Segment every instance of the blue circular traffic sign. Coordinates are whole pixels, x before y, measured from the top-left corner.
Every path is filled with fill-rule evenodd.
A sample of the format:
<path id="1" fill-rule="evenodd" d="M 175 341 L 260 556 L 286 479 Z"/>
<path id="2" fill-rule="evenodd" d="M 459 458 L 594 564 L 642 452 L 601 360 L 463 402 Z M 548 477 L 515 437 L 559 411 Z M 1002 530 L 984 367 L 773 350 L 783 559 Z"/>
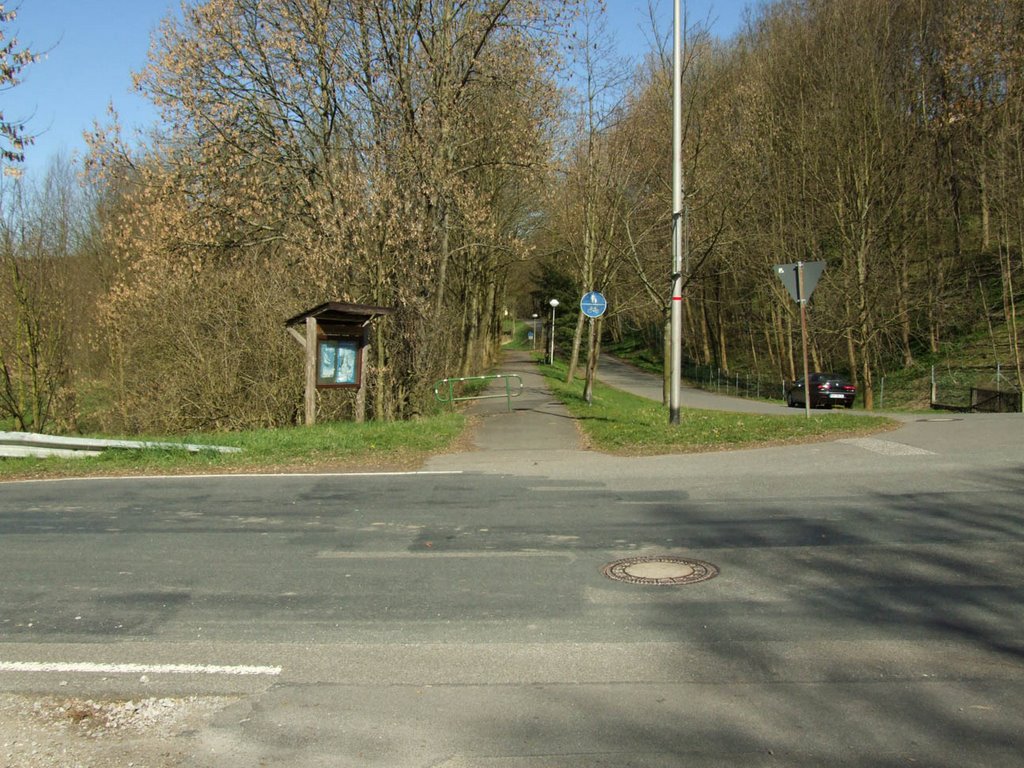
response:
<path id="1" fill-rule="evenodd" d="M 580 308 L 584 315 L 591 318 L 597 318 L 603 315 L 607 308 L 607 300 L 600 292 L 592 291 L 585 294 L 582 298 L 580 304 Z"/>

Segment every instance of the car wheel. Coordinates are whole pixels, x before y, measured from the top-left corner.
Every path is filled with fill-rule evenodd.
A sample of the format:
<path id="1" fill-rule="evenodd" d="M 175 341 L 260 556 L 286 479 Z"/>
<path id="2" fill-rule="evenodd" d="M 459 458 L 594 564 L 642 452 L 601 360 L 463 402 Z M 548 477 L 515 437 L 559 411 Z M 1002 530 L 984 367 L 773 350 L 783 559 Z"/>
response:
<path id="1" fill-rule="evenodd" d="M 791 395 L 790 395 L 788 396 L 787 397 L 787 406 L 791 408 L 797 407 L 795 401 Z"/>

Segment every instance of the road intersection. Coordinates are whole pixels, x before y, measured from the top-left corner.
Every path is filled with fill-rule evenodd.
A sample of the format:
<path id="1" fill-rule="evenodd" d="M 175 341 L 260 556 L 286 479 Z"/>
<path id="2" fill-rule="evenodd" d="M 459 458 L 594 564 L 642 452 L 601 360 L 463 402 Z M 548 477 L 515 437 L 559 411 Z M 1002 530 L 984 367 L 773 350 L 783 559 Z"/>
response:
<path id="1" fill-rule="evenodd" d="M 1024 616 L 1024 422 L 1017 416 L 907 417 L 903 428 L 878 437 L 713 454 L 626 458 L 584 451 L 575 425 L 527 362 L 510 360 L 509 371 L 523 375 L 525 390 L 509 414 L 501 401 L 481 401 L 473 449 L 431 458 L 420 473 L 67 481 L 5 484 L 0 490 L 0 692 L 18 696 L 139 697 L 218 697 L 226 703 L 194 730 L 179 737 L 165 766 L 338 766 L 535 768 L 539 766 L 897 766 L 1019 766 L 1024 747 Z M 699 559 L 719 568 L 716 578 L 684 586 L 649 586 L 611 581 L 601 568 L 619 559 L 658 554 Z"/>

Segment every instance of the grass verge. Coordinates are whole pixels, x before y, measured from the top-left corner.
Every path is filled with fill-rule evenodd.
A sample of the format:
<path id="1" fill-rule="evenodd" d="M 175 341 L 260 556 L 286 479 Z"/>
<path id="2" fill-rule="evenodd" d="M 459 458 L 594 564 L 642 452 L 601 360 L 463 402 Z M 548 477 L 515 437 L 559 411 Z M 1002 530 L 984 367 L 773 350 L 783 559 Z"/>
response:
<path id="1" fill-rule="evenodd" d="M 110 450 L 97 457 L 32 459 L 0 459 L 0 480 L 89 476 L 340 471 L 378 471 L 415 469 L 429 456 L 454 449 L 465 436 L 467 419 L 461 412 L 439 414 L 408 422 L 331 423 L 313 426 L 228 433 L 192 434 L 180 442 L 241 447 L 241 454 L 221 454 L 211 451 L 191 454 L 175 450 Z M 886 418 L 817 412 L 808 420 L 801 413 L 775 416 L 683 409 L 679 426 L 669 426 L 663 405 L 597 383 L 592 404 L 584 402 L 582 380 L 565 385 L 566 366 L 556 361 L 555 366 L 539 366 L 554 394 L 564 402 L 580 424 L 592 449 L 620 455 L 646 455 L 711 451 L 819 441 L 876 433 L 897 427 L 899 423 Z M 164 436 L 148 436 L 136 439 L 174 441 Z"/>
<path id="2" fill-rule="evenodd" d="M 96 457 L 64 458 L 0 458 L 0 480 L 112 475 L 271 472 L 354 471 L 358 470 L 377 471 L 417 468 L 430 455 L 450 450 L 464 433 L 466 419 L 461 413 L 444 413 L 408 422 L 331 423 L 313 426 L 228 433 L 195 434 L 182 438 L 150 436 L 132 439 L 234 446 L 243 449 L 240 454 L 224 454 L 208 451 L 192 454 L 176 450 L 109 450 Z"/>
<path id="3" fill-rule="evenodd" d="M 646 455 L 703 452 L 821 441 L 871 434 L 898 428 L 899 422 L 887 418 L 816 411 L 808 420 L 804 414 L 765 415 L 681 408 L 680 425 L 669 425 L 666 410 L 662 404 L 599 384 L 595 385 L 591 405 L 584 400 L 582 378 L 569 385 L 565 383 L 566 367 L 557 361 L 554 366 L 541 365 L 541 370 L 553 392 L 579 421 L 592 449 L 620 455 Z"/>

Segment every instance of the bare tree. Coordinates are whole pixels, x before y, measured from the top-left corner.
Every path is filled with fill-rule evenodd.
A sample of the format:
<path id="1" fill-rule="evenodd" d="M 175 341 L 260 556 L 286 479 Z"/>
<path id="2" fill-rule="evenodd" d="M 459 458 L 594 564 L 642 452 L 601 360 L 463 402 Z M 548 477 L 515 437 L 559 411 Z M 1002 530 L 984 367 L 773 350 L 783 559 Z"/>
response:
<path id="1" fill-rule="evenodd" d="M 400 3 L 310 0 L 208 0 L 163 25 L 140 83 L 173 128 L 142 155 L 122 152 L 114 139 L 100 141 L 94 165 L 117 195 L 122 214 L 107 232 L 125 266 L 105 305 L 105 328 L 124 353 L 122 402 L 134 404 L 165 390 L 169 417 L 177 404 L 202 400 L 189 389 L 131 363 L 143 350 L 123 333 L 127 317 L 151 317 L 147 305 L 193 301 L 170 317 L 194 346 L 162 350 L 194 382 L 209 369 L 196 349 L 227 351 L 233 327 L 235 348 L 250 349 L 276 382 L 288 375 L 270 328 L 257 324 L 234 328 L 234 301 L 251 302 L 254 312 L 276 301 L 282 317 L 329 298 L 396 307 L 396 312 L 378 324 L 369 363 L 370 407 L 376 418 L 413 417 L 426 406 L 434 378 L 487 363 L 493 354 L 507 265 L 525 253 L 522 229 L 547 151 L 546 133 L 555 91 L 547 56 L 553 43 L 549 24 L 563 3 L 555 0 Z M 229 386 L 216 399 L 225 412 L 212 424 L 219 427 L 289 419 L 280 386 L 263 403 Z M 229 284 L 244 297 L 222 295 Z"/>
<path id="2" fill-rule="evenodd" d="M 59 158 L 53 162 L 41 183 L 31 188 L 23 181 L 0 183 L 0 304 L 0 412 L 12 418 L 18 430 L 41 432 L 55 426 L 63 428 L 75 425 L 75 404 L 71 389 L 72 367 L 77 347 L 84 339 L 75 335 L 75 308 L 79 308 L 72 285 L 75 275 L 75 258 L 80 246 L 85 212 L 80 205 L 80 195 L 69 163 Z"/>
<path id="3" fill-rule="evenodd" d="M 10 26 L 17 16 L 17 8 L 8 9 L 5 3 L 0 3 L 0 93 L 15 87 L 21 82 L 22 73 L 28 65 L 38 60 L 38 56 L 27 47 L 21 46 L 17 38 L 9 35 Z M 33 137 L 26 132 L 27 128 L 23 121 L 7 117 L 4 111 L 0 109 L 0 161 L 5 175 L 20 175 L 19 164 L 25 160 L 25 147 L 33 143 Z"/>

